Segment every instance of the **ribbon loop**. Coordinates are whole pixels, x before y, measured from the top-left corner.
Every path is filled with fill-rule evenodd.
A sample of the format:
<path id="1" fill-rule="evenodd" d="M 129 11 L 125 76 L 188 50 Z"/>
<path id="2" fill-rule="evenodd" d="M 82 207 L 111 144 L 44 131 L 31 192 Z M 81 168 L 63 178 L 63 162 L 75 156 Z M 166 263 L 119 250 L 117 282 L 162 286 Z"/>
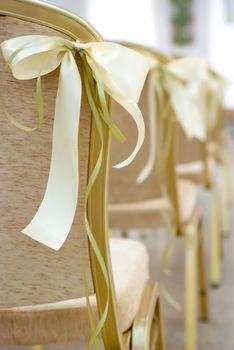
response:
<path id="1" fill-rule="evenodd" d="M 7 62 L 13 53 L 19 50 L 19 51 L 10 63 L 10 67 L 12 71 L 13 76 L 17 79 L 21 80 L 25 80 L 37 78 L 40 75 L 45 75 L 55 70 L 60 65 L 63 58 L 63 54 L 68 50 L 65 45 L 65 40 L 61 38 L 57 37 L 49 37 L 33 35 L 24 36 L 5 41 L 1 45 L 2 52 L 4 57 Z"/>

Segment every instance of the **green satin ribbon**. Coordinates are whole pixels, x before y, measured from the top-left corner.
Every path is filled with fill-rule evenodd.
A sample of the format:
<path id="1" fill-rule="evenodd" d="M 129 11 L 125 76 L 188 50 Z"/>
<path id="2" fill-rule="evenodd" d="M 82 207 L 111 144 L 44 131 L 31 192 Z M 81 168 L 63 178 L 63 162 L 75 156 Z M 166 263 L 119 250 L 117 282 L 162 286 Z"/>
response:
<path id="1" fill-rule="evenodd" d="M 84 66 L 84 81 L 87 95 L 89 103 L 91 108 L 98 132 L 100 138 L 101 144 L 100 152 L 93 170 L 89 178 L 85 198 L 85 225 L 87 234 L 93 250 L 94 251 L 102 271 L 106 285 L 107 293 L 107 298 L 105 307 L 100 319 L 98 323 L 94 328 L 92 325 L 93 331 L 87 347 L 88 350 L 92 348 L 93 344 L 96 344 L 99 335 L 105 323 L 107 317 L 109 305 L 110 291 L 110 287 L 108 271 L 104 260 L 96 241 L 90 226 L 87 215 L 87 208 L 89 196 L 91 192 L 100 171 L 103 159 L 104 141 L 103 131 L 102 124 L 99 112 L 97 108 L 98 102 L 95 98 L 95 82 L 90 68 L 87 62 L 85 55 L 81 55 Z M 105 96 L 99 93 L 103 91 L 102 89 L 101 82 L 97 83 L 99 87 L 98 91 L 99 95 L 99 99 L 103 98 L 102 103 L 102 107 L 105 105 L 103 113 L 108 110 Z M 85 297 L 89 300 L 89 295 Z M 88 301 L 87 306 L 91 305 Z M 97 349 L 100 349 L 99 344 Z M 92 321 L 91 324 L 95 324 Z M 102 119 L 105 120 L 105 117 Z"/>

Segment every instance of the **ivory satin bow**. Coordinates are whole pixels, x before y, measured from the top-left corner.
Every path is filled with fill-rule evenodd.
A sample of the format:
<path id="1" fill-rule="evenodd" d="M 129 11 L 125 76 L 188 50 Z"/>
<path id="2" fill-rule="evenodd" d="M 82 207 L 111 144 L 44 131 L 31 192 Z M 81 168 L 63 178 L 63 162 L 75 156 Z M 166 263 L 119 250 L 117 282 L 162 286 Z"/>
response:
<path id="1" fill-rule="evenodd" d="M 185 57 L 187 58 L 176 59 L 166 64 L 160 64 L 156 59 L 154 69 L 149 73 L 152 75 L 149 89 L 149 93 L 152 95 L 152 89 L 154 89 L 157 96 L 161 90 L 166 91 L 169 95 L 172 108 L 178 121 L 185 133 L 190 138 L 196 138 L 202 141 L 206 139 L 206 120 L 203 108 L 203 90 L 208 78 L 208 72 L 206 63 L 204 59 L 199 57 Z M 153 170 L 156 158 L 156 142 L 150 142 L 150 147 L 148 160 L 138 177 L 137 182 L 140 183 L 146 180 L 152 171 Z M 156 121 L 156 106 L 149 102 L 149 121 L 150 135 L 156 135 L 157 122 Z M 154 119 L 150 114 L 155 113 Z M 160 81 L 155 81 L 155 79 L 160 79 Z M 150 99 L 152 102 L 152 97 Z"/>
<path id="2" fill-rule="evenodd" d="M 170 95 L 170 99 L 175 113 L 179 123 L 180 123 L 186 134 L 190 138 L 194 137 L 202 141 L 206 139 L 206 135 L 205 118 L 202 112 L 202 108 L 199 106 L 199 102 L 202 95 L 202 87 L 208 79 L 208 71 L 206 62 L 203 58 L 195 57 L 187 57 L 185 58 L 177 59 L 165 65 L 164 64 L 165 76 L 165 88 Z"/>
<path id="3" fill-rule="evenodd" d="M 77 205 L 79 184 L 78 169 L 78 131 L 82 88 L 80 74 L 74 57 L 76 53 L 85 52 L 87 61 L 92 70 L 95 80 L 100 79 L 105 91 L 129 112 L 136 123 L 138 131 L 138 136 L 135 148 L 130 156 L 115 167 L 120 168 L 129 165 L 138 152 L 144 140 L 144 121 L 141 113 L 137 105 L 143 85 L 151 63 L 146 57 L 132 50 L 118 44 L 106 42 L 88 43 L 72 42 L 61 37 L 39 36 L 29 35 L 8 40 L 2 43 L 1 47 L 4 57 L 9 64 L 15 78 L 22 80 L 37 78 L 53 71 L 60 66 L 60 74 L 55 109 L 51 162 L 48 182 L 44 197 L 37 212 L 31 222 L 22 232 L 34 239 L 56 250 L 62 246 L 68 235 L 72 225 Z M 99 77 L 94 75 L 98 73 Z"/>

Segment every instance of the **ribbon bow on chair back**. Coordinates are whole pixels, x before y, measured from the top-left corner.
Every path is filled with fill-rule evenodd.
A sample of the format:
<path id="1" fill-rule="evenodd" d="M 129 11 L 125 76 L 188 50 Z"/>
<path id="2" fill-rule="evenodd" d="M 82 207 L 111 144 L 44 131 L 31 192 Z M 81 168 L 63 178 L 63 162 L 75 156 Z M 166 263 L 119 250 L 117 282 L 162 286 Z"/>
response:
<path id="1" fill-rule="evenodd" d="M 161 64 L 155 60 L 155 65 L 151 72 L 150 86 L 151 86 L 150 90 L 154 90 L 159 102 L 162 114 L 164 114 L 166 106 L 163 95 L 165 91 L 169 97 L 169 102 L 171 107 L 178 122 L 188 137 L 191 138 L 195 137 L 199 140 L 203 141 L 207 138 L 206 127 L 206 119 L 204 107 L 204 89 L 205 89 L 208 76 L 207 64 L 203 58 L 195 57 L 187 57 L 185 58 L 176 59 L 166 64 Z M 151 142 L 150 153 L 148 160 L 137 179 L 139 183 L 143 182 L 150 174 L 153 170 L 157 152 L 156 147 L 156 142 Z M 149 104 L 149 114 L 155 116 L 149 116 L 150 122 L 150 135 L 156 135 L 156 108 L 151 101 Z M 153 96 L 152 91 L 150 96 Z"/>
<path id="2" fill-rule="evenodd" d="M 203 58 L 195 57 L 187 57 L 185 58 L 177 59 L 165 65 L 164 64 L 165 78 L 165 88 L 168 92 L 170 96 L 170 100 L 177 119 L 187 136 L 190 138 L 194 137 L 202 141 L 206 140 L 206 124 L 202 106 L 201 107 L 203 92 L 203 88 L 208 77 L 207 65 Z"/>
<path id="3" fill-rule="evenodd" d="M 151 64 L 149 60 L 139 53 L 117 44 L 104 42 L 82 44 L 78 42 L 72 42 L 61 37 L 30 35 L 7 40 L 0 45 L 5 59 L 10 67 L 15 78 L 23 80 L 37 78 L 37 88 L 40 86 L 40 77 L 53 71 L 60 66 L 60 74 L 55 109 L 53 136 L 51 163 L 48 182 L 44 197 L 37 212 L 31 222 L 22 232 L 34 239 L 56 250 L 62 246 L 72 226 L 77 204 L 79 183 L 78 138 L 79 118 L 82 88 L 80 74 L 74 57 L 78 52 L 83 61 L 88 85 L 93 78 L 96 80 L 100 106 L 94 106 L 113 133 L 118 139 L 123 140 L 123 135 L 113 123 L 109 115 L 105 93 L 106 92 L 129 112 L 136 123 L 138 131 L 137 143 L 131 155 L 116 167 L 125 167 L 134 159 L 144 140 L 144 122 L 137 104 L 145 79 Z M 14 125 L 27 131 L 34 130 L 23 126 L 10 115 L 2 101 L 2 106 L 6 115 Z M 39 122 L 43 121 L 43 106 L 40 102 L 39 110 Z M 41 100 L 40 87 L 37 92 L 39 100 Z M 91 88 L 90 94 L 94 97 L 95 93 Z"/>

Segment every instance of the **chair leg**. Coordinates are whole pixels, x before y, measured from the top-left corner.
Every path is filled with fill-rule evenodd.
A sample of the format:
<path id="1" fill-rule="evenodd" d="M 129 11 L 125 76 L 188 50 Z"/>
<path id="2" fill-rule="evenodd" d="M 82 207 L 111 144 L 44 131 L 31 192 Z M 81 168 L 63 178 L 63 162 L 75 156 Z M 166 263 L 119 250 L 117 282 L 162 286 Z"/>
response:
<path id="1" fill-rule="evenodd" d="M 159 297 L 156 309 L 156 316 L 158 320 L 159 326 L 159 330 L 158 337 L 157 341 L 156 350 L 165 350 L 165 343 L 164 332 L 164 328 L 162 312 L 162 307 L 160 298 Z"/>
<path id="2" fill-rule="evenodd" d="M 233 196 L 232 179 L 232 155 L 228 153 L 227 157 L 225 159 L 225 178 L 227 186 L 227 202 L 229 206 L 231 206 L 233 201 Z"/>
<path id="3" fill-rule="evenodd" d="M 197 300 L 197 229 L 196 225 L 188 225 L 185 229 L 185 292 L 185 336 L 186 350 L 196 350 L 197 348 Z"/>
<path id="4" fill-rule="evenodd" d="M 148 282 L 143 293 L 140 307 L 136 316 L 134 322 L 132 329 L 132 343 L 131 350 L 148 350 L 152 349 L 159 350 L 165 350 L 164 342 L 163 325 L 161 309 L 160 303 L 159 288 L 157 284 L 150 282 Z"/>
<path id="5" fill-rule="evenodd" d="M 220 285 L 221 273 L 220 262 L 221 252 L 222 246 L 220 229 L 219 224 L 219 211 L 218 200 L 215 187 L 214 189 L 213 187 L 211 195 L 212 196 L 211 201 L 211 223 L 210 227 L 211 233 L 211 283 L 213 287 L 217 287 Z"/>
<path id="6" fill-rule="evenodd" d="M 200 221 L 198 228 L 198 234 L 199 232 L 198 241 L 198 245 L 197 249 L 198 257 L 197 261 L 198 263 L 198 271 L 199 291 L 200 306 L 201 320 L 203 321 L 207 321 L 209 317 L 208 302 L 208 292 L 206 274 L 204 250 L 204 242 L 203 235 L 202 224 Z"/>
<path id="7" fill-rule="evenodd" d="M 222 211 L 222 233 L 224 237 L 229 237 L 230 235 L 230 209 L 229 204 L 228 206 L 224 198 L 223 202 Z"/>
<path id="8" fill-rule="evenodd" d="M 222 193 L 223 197 L 222 216 L 222 232 L 226 237 L 230 235 L 230 211 L 232 196 L 232 191 L 231 180 L 232 182 L 231 176 L 231 172 L 230 168 L 229 159 L 228 160 L 226 156 L 223 160 L 223 189 Z"/>

